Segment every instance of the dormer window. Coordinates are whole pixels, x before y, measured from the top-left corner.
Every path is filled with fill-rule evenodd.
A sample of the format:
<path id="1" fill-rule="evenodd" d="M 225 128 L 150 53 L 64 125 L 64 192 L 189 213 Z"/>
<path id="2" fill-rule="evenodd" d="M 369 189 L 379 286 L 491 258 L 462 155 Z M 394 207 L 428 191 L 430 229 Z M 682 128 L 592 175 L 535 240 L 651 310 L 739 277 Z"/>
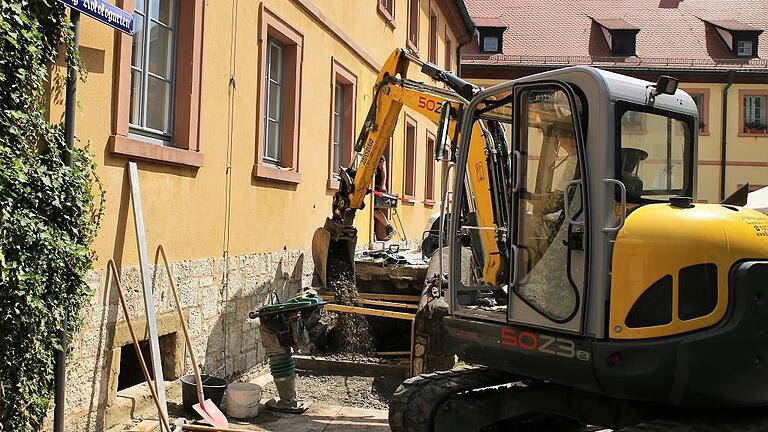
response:
<path id="1" fill-rule="evenodd" d="M 482 51 L 487 52 L 496 52 L 500 51 L 499 48 L 499 40 L 498 36 L 492 35 L 481 36 L 482 44 Z"/>
<path id="2" fill-rule="evenodd" d="M 636 55 L 636 37 L 640 30 L 639 28 L 632 25 L 620 18 L 592 18 L 595 23 L 599 26 L 611 51 L 614 56 L 625 57 Z"/>
<path id="3" fill-rule="evenodd" d="M 737 56 L 744 57 L 754 57 L 753 44 L 751 40 L 738 40 L 737 43 Z"/>
<path id="4" fill-rule="evenodd" d="M 758 41 L 760 34 L 764 31 L 735 20 L 704 20 L 713 26 L 720 38 L 732 52 L 734 56 L 744 58 L 753 58 L 757 57 L 758 49 Z"/>
<path id="5" fill-rule="evenodd" d="M 501 53 L 503 50 L 503 34 L 507 27 L 505 23 L 499 18 L 484 18 L 480 17 L 474 19 L 476 25 L 478 29 L 479 37 L 479 47 L 481 52 L 486 53 Z"/>

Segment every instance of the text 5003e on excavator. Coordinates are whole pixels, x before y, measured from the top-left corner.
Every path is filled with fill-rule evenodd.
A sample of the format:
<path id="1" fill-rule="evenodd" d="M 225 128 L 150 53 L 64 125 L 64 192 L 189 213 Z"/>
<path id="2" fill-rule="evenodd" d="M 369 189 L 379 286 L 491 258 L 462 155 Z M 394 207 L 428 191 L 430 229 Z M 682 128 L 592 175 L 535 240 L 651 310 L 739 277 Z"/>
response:
<path id="1" fill-rule="evenodd" d="M 393 431 L 580 430 L 588 423 L 625 431 L 768 431 L 768 334 L 768 304 L 765 299 L 768 276 L 768 218 L 757 212 L 728 204 L 695 204 L 698 118 L 694 101 L 667 76 L 653 83 L 587 67 L 564 68 L 503 83 L 482 91 L 428 64 L 424 68 L 456 92 L 446 95 L 438 130 L 438 146 L 453 138 L 454 162 L 453 201 L 443 200 L 447 245 L 432 257 L 442 262 L 449 277 L 443 284 L 442 267 L 436 279 L 448 301 L 449 313 L 442 321 L 449 342 L 463 362 L 482 366 L 423 375 L 406 380 L 390 402 L 390 425 Z M 398 49 L 380 75 L 372 108 L 357 147 L 363 154 L 359 170 L 347 170 L 348 177 L 334 201 L 334 215 L 326 224 L 330 238 L 343 241 L 362 199 L 384 146 L 400 110 L 397 100 L 381 96 L 412 85 L 404 77 L 411 56 Z"/>

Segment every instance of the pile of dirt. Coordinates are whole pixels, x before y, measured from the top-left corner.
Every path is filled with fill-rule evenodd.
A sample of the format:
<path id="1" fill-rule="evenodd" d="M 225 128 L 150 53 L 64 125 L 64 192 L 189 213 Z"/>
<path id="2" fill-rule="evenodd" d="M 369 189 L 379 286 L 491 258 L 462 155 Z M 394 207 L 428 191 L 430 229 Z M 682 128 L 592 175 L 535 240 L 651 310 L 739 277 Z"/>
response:
<path id="1" fill-rule="evenodd" d="M 335 303 L 351 306 L 361 306 L 360 298 L 356 286 L 354 270 L 354 262 L 349 258 L 346 241 L 330 241 L 329 252 L 327 266 L 327 289 L 334 293 Z M 365 316 L 347 313 L 339 313 L 330 335 L 332 349 L 337 352 L 349 353 L 370 354 L 375 352 L 372 333 L 368 322 Z"/>
<path id="2" fill-rule="evenodd" d="M 374 377 L 329 375 L 299 372 L 297 376 L 297 393 L 299 398 L 326 404 L 371 409 L 388 409 L 388 403 L 394 392 L 403 380 L 391 377 Z M 272 381 L 264 387 L 262 396 L 267 398 L 276 397 L 277 393 L 274 383 Z"/>

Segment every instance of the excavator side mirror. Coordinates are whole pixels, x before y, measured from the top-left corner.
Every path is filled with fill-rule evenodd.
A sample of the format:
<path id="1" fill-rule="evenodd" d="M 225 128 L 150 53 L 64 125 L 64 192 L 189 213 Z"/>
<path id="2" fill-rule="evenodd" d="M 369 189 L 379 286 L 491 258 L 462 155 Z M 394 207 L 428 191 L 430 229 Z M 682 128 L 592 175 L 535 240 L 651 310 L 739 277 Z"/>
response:
<path id="1" fill-rule="evenodd" d="M 449 127 L 451 106 L 450 102 L 446 101 L 441 105 L 440 118 L 438 125 L 435 142 L 434 155 L 435 160 L 439 162 L 443 160 L 443 156 L 448 142 L 449 133 Z"/>

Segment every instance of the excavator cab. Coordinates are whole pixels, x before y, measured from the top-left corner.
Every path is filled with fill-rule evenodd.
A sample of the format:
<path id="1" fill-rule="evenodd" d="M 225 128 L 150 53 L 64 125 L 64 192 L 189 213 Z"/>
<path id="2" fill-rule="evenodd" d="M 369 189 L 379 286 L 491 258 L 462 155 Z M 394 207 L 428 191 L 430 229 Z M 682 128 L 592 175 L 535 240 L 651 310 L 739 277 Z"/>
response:
<path id="1" fill-rule="evenodd" d="M 491 201 L 505 204 L 486 208 L 476 198 L 484 192 L 471 189 L 475 182 L 455 182 L 454 195 L 463 197 L 449 213 L 453 215 L 450 231 L 451 261 L 449 281 L 452 316 L 501 323 L 512 323 L 576 335 L 602 337 L 605 333 L 605 305 L 610 289 L 611 248 L 630 213 L 644 204 L 665 203 L 671 196 L 694 196 L 697 108 L 687 94 L 650 83 L 592 68 L 578 67 L 544 73 L 491 87 L 476 96 L 465 111 L 455 178 L 467 175 L 482 177 L 491 169 L 469 162 L 472 125 L 478 125 L 488 138 L 491 153 L 501 146 L 509 149 L 509 173 L 492 193 L 498 195 Z M 473 232 L 491 232 L 507 264 L 497 281 L 487 281 L 477 268 L 469 284 L 461 282 L 468 255 L 460 253 L 462 248 L 478 249 L 471 240 Z M 492 223 L 478 223 L 471 218 L 461 221 L 460 214 L 493 214 Z M 492 134 L 492 130 L 503 130 L 504 134 Z"/>

